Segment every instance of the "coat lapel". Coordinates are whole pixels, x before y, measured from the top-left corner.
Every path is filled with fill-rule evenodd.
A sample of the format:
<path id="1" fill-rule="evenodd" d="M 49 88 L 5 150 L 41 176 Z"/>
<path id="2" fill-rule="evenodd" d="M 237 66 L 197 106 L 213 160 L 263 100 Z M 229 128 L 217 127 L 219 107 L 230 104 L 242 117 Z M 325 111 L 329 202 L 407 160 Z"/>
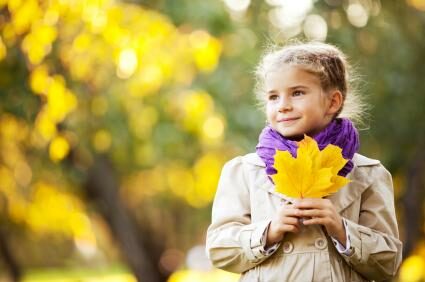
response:
<path id="1" fill-rule="evenodd" d="M 259 176 L 256 180 L 254 185 L 256 185 L 253 187 L 258 187 L 261 189 L 266 191 L 271 194 L 279 198 L 286 203 L 292 203 L 293 199 L 275 191 L 275 186 L 268 177 L 264 170 L 263 170 L 259 172 Z"/>
<path id="2" fill-rule="evenodd" d="M 338 212 L 341 212 L 348 207 L 355 201 L 360 198 L 362 194 L 372 183 L 371 177 L 367 174 L 367 170 L 361 169 L 360 168 L 365 166 L 369 166 L 378 165 L 380 162 L 377 160 L 368 158 L 359 154 L 355 154 L 353 158 L 354 167 L 352 171 L 346 177 L 352 181 L 349 184 L 342 188 L 336 193 L 325 198 L 330 199 L 334 204 Z"/>
<path id="3" fill-rule="evenodd" d="M 340 213 L 345 209 L 351 205 L 352 203 L 360 198 L 362 194 L 371 184 L 369 180 L 365 175 L 365 173 L 363 170 L 359 170 L 358 167 L 354 167 L 351 173 L 347 176 L 351 181 L 350 183 L 342 188 L 336 193 L 324 198 L 330 199 L 335 206 L 336 210 Z"/>

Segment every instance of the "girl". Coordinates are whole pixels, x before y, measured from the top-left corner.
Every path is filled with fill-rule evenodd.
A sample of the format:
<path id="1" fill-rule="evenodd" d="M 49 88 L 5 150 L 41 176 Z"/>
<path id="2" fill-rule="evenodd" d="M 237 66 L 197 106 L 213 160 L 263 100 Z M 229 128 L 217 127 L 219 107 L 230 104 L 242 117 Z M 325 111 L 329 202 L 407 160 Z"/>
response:
<path id="1" fill-rule="evenodd" d="M 359 147 L 358 133 L 351 120 L 361 115 L 362 105 L 356 95 L 350 92 L 348 66 L 344 55 L 334 46 L 322 43 L 304 43 L 290 45 L 265 56 L 257 69 L 260 100 L 264 102 L 268 124 L 261 133 L 256 152 L 230 160 L 223 168 L 212 210 L 212 222 L 207 231 L 207 253 L 214 266 L 225 270 L 242 274 L 240 281 L 355 281 L 386 280 L 395 276 L 401 261 L 402 244 L 399 239 L 394 205 L 391 175 L 378 160 L 371 159 L 356 153 Z M 330 143 L 341 147 L 344 158 L 350 160 L 338 174 L 351 179 L 350 183 L 331 196 L 319 199 L 314 198 L 292 199 L 276 192 L 270 176 L 275 173 L 273 157 L 276 149 L 296 152 L 298 142 L 305 134 L 312 136 L 322 149 Z"/>

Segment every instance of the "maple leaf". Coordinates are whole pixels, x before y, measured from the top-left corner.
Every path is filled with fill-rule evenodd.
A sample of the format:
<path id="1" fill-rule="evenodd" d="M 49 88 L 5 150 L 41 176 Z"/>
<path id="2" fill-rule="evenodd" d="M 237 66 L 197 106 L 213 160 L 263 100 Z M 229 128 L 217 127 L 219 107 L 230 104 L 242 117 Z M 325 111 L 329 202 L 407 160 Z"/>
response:
<path id="1" fill-rule="evenodd" d="M 275 184 L 276 191 L 292 198 L 321 198 L 336 192 L 345 185 L 349 183 L 348 179 L 337 174 L 344 167 L 348 160 L 344 159 L 342 155 L 342 149 L 337 146 L 330 144 L 320 151 L 316 141 L 309 136 L 305 136 L 303 140 L 298 143 L 297 157 L 295 158 L 287 151 L 276 150 L 274 158 L 274 167 L 278 172 L 271 176 Z"/>

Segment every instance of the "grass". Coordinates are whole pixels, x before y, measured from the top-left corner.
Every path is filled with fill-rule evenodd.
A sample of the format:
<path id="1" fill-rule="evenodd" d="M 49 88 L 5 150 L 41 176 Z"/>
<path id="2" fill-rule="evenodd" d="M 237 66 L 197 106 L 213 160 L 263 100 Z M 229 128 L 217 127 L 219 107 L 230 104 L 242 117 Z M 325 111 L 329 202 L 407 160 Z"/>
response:
<path id="1" fill-rule="evenodd" d="M 53 268 L 33 269 L 26 272 L 22 280 L 24 282 L 110 282 L 137 282 L 136 278 L 125 268 L 121 266 L 112 266 L 105 268 Z"/>

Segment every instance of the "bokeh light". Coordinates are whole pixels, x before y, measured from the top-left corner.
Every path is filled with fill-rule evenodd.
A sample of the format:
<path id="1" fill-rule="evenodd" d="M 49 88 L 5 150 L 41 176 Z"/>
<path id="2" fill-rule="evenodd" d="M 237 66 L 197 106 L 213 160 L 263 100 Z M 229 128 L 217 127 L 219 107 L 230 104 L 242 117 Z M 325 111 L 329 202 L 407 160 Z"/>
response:
<path id="1" fill-rule="evenodd" d="M 359 3 L 352 3 L 350 4 L 349 4 L 346 13 L 347 11 L 347 16 L 349 21 L 353 26 L 361 28 L 362 27 L 366 26 L 369 16 L 367 11 L 364 6 Z"/>
<path id="2" fill-rule="evenodd" d="M 314 14 L 306 17 L 304 24 L 304 33 L 308 39 L 313 40 L 321 41 L 325 41 L 327 34 L 327 24 L 323 17 L 319 15 L 314 15 Z"/>

